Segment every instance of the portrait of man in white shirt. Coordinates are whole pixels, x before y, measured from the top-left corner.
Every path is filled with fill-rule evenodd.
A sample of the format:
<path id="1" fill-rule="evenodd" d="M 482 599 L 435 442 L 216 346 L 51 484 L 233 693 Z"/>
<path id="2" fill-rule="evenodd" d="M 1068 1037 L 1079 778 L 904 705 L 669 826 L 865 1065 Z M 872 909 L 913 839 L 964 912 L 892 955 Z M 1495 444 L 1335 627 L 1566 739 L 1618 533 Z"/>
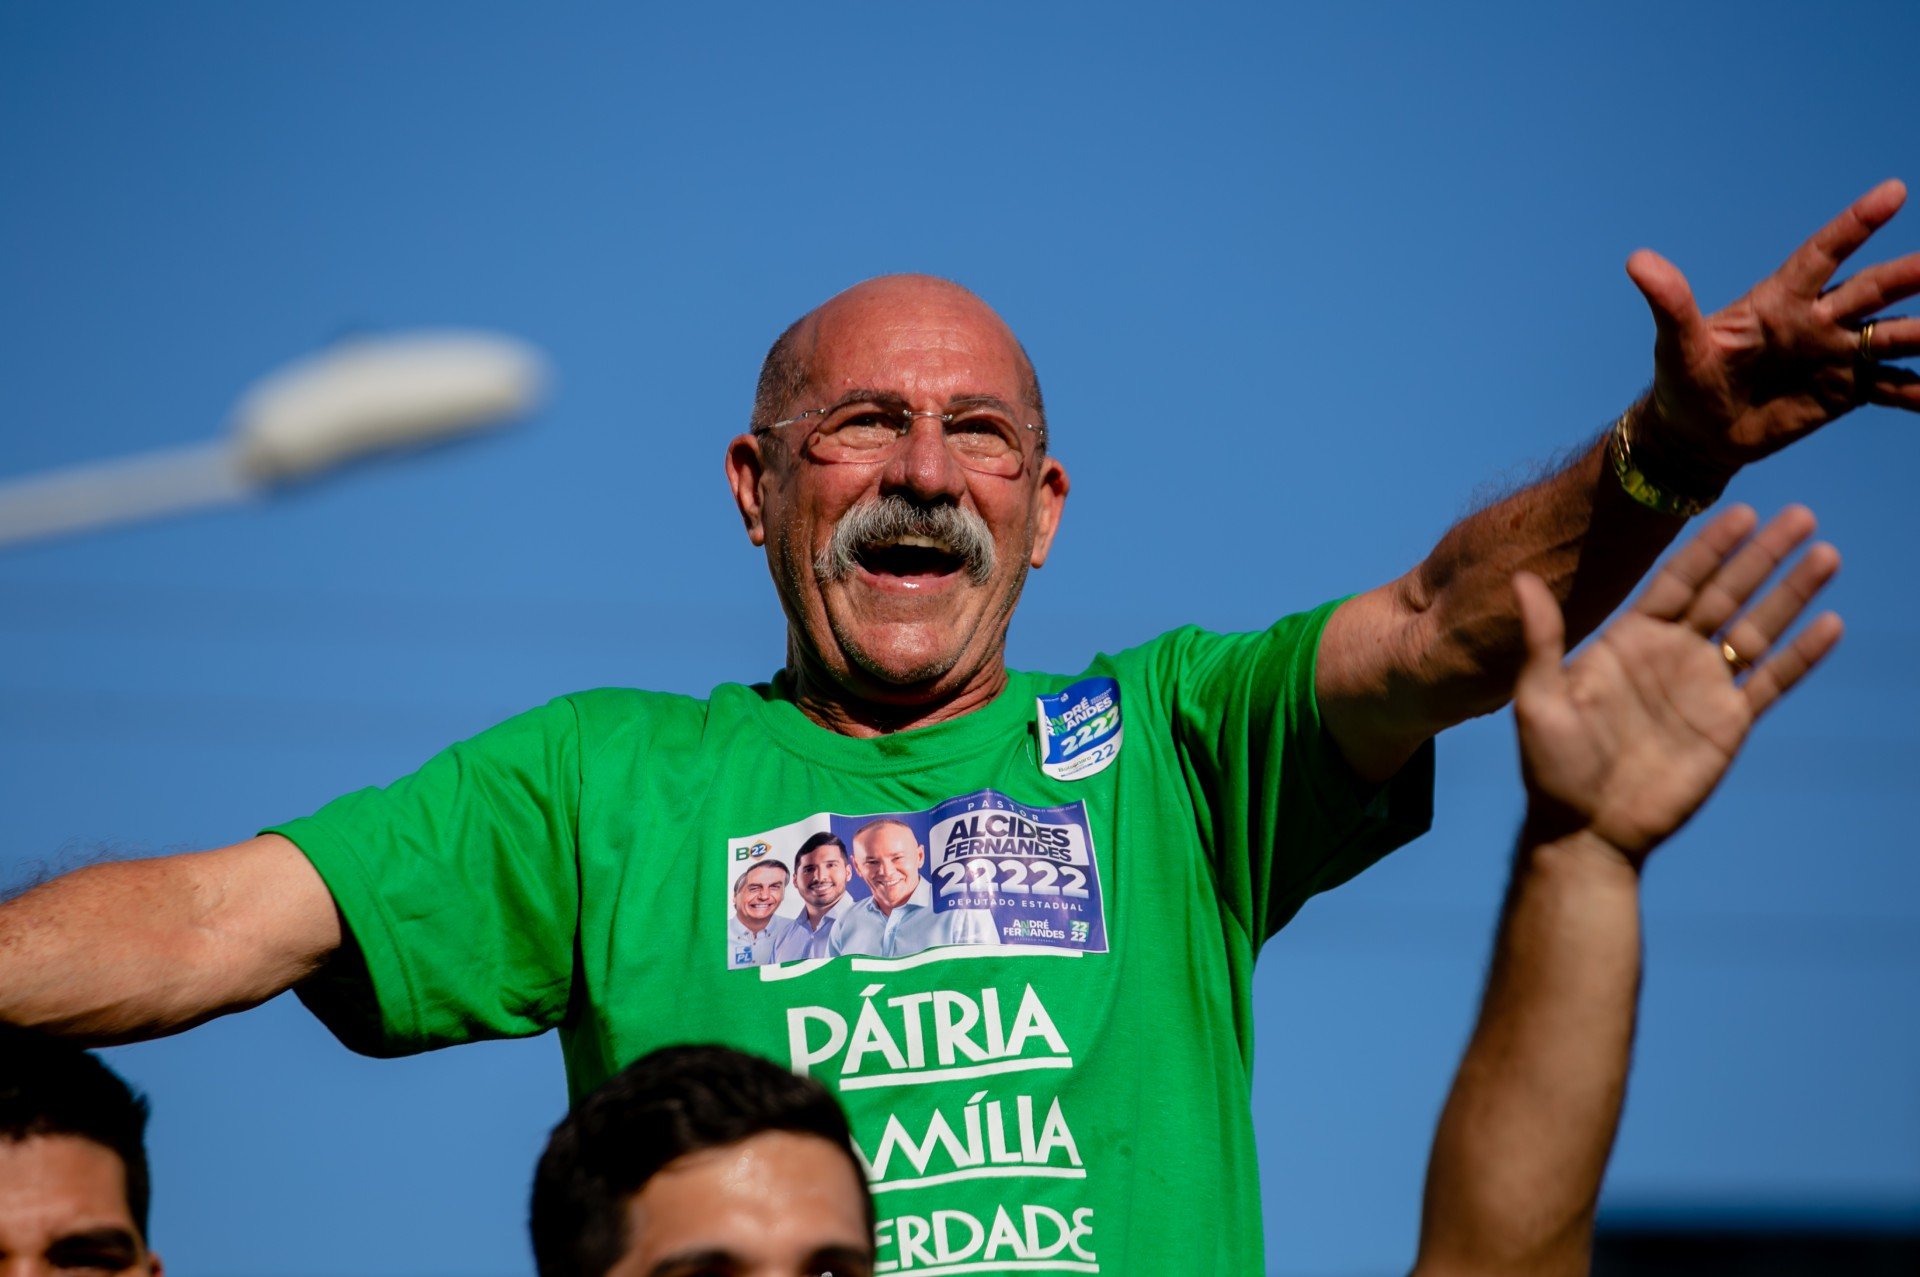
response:
<path id="1" fill-rule="evenodd" d="M 790 875 L 787 865 L 776 859 L 765 859 L 751 866 L 736 877 L 733 887 L 733 909 L 729 924 L 729 968 L 736 968 L 769 964 L 774 961 L 775 945 L 792 921 L 775 917 L 784 898 Z"/>

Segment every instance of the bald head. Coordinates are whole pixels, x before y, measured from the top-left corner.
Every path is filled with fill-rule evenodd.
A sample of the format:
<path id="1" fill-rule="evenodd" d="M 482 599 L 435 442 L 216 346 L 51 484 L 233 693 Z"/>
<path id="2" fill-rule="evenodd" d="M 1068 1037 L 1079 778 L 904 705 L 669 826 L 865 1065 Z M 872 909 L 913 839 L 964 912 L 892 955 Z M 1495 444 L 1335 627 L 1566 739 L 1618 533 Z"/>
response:
<path id="1" fill-rule="evenodd" d="M 776 340 L 763 361 L 749 429 L 762 431 L 797 408 L 796 401 L 813 379 L 815 353 L 824 340 L 856 338 L 867 331 L 878 333 L 910 327 L 986 328 L 1001 337 L 1022 375 L 1023 393 L 1040 424 L 1046 422 L 1041 390 L 1031 359 L 1006 322 L 973 292 L 952 281 L 921 274 L 893 274 L 866 280 L 841 292 L 791 324 Z"/>

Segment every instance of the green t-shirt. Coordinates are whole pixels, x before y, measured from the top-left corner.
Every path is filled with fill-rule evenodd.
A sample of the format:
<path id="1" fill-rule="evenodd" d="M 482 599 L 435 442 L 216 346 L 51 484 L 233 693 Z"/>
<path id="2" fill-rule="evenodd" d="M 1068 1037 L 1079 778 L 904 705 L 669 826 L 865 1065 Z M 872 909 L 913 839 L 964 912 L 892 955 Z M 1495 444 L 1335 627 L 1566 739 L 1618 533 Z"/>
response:
<path id="1" fill-rule="evenodd" d="M 1016 672 L 993 703 L 953 722 L 866 740 L 818 728 L 774 685 L 721 685 L 707 700 L 621 689 L 566 696 L 452 747 L 394 786 L 357 792 L 276 830 L 296 842 L 324 876 L 358 947 L 302 995 L 348 1046 L 381 1055 L 558 1028 L 576 1097 L 648 1050 L 675 1043 L 726 1042 L 822 1079 L 845 1103 L 877 1194 L 880 1272 L 933 1277 L 1010 1271 L 1126 1274 L 1263 1272 L 1257 1173 L 1249 1109 L 1252 968 L 1258 949 L 1313 893 L 1339 883 L 1429 825 L 1431 749 L 1377 791 L 1352 777 L 1317 719 L 1313 655 L 1331 604 L 1250 635 L 1179 630 L 1066 678 Z M 821 832 L 900 853 L 874 872 L 888 910 L 856 873 L 815 958 L 768 962 L 802 907 L 785 878 L 803 841 Z M 734 906 L 746 881 L 783 886 L 776 915 L 756 929 Z"/>

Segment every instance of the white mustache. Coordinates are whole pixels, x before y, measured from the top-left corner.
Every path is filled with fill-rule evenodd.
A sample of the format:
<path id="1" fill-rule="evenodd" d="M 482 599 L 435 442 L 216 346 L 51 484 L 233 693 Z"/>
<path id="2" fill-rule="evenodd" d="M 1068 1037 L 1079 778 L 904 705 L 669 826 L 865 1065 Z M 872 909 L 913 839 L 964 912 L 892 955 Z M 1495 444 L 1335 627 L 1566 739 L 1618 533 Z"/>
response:
<path id="1" fill-rule="evenodd" d="M 991 533 L 981 515 L 955 504 L 920 506 L 897 494 L 887 494 L 851 508 L 837 522 L 828 544 L 817 554 L 813 568 L 821 582 L 839 581 L 853 570 L 859 550 L 912 538 L 935 542 L 962 559 L 971 582 L 982 585 L 993 573 L 997 556 Z"/>

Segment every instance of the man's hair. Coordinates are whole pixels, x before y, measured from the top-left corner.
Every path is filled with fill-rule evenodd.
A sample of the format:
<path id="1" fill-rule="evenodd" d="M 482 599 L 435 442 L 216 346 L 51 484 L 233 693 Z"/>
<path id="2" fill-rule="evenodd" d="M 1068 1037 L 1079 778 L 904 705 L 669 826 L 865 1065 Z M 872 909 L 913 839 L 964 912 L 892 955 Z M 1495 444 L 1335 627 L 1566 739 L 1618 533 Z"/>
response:
<path id="1" fill-rule="evenodd" d="M 758 432 L 771 427 L 805 386 L 809 372 L 808 361 L 800 349 L 800 336 L 809 316 L 803 316 L 786 327 L 776 339 L 765 356 L 757 384 L 754 405 L 749 425 L 751 431 Z"/>
<path id="2" fill-rule="evenodd" d="M 0 1025 L 0 1141 L 17 1142 L 39 1137 L 64 1136 L 89 1140 L 115 1154 L 123 1165 L 128 1209 L 143 1241 L 147 1237 L 151 1177 L 143 1139 L 149 1113 L 148 1103 L 96 1057 L 70 1044 L 24 1029 Z"/>
<path id="3" fill-rule="evenodd" d="M 828 831 L 822 831 L 810 836 L 801 846 L 795 855 L 794 862 L 796 870 L 801 866 L 809 855 L 829 847 L 840 851 L 843 862 L 850 862 L 850 857 L 846 846 L 839 837 Z"/>
<path id="4" fill-rule="evenodd" d="M 811 311 L 786 327 L 767 351 L 759 376 L 749 430 L 756 433 L 767 429 L 779 421 L 808 382 L 811 371 L 808 352 L 802 349 L 802 336 L 811 317 Z M 1025 374 L 1022 394 L 1028 399 L 1042 427 L 1046 424 L 1045 408 L 1040 384 L 1035 367 L 1023 344 L 1015 337 L 1014 342 Z M 1044 452 L 1049 434 L 1043 429 L 1038 438 L 1040 449 Z"/>
<path id="5" fill-rule="evenodd" d="M 603 1277 L 626 1250 L 626 1205 L 656 1173 L 686 1154 L 733 1144 L 772 1130 L 822 1138 L 845 1154 L 861 1195 L 870 1236 L 874 1222 L 871 1196 L 842 1109 L 819 1082 L 797 1076 L 773 1063 L 730 1048 L 704 1045 L 663 1048 L 639 1059 L 580 1102 L 554 1130 L 535 1172 L 529 1226 L 539 1277 Z"/>
<path id="6" fill-rule="evenodd" d="M 734 881 L 731 894 L 738 895 L 745 883 L 746 879 L 750 873 L 760 868 L 770 866 L 780 869 L 790 881 L 792 875 L 791 871 L 785 863 L 777 858 L 768 857 L 748 866 L 737 875 Z"/>
<path id="7" fill-rule="evenodd" d="M 906 831 L 919 845 L 919 837 L 907 822 L 891 817 L 881 817 L 870 821 L 857 830 L 853 837 L 853 842 L 857 848 L 869 833 L 885 827 L 896 827 Z"/>

